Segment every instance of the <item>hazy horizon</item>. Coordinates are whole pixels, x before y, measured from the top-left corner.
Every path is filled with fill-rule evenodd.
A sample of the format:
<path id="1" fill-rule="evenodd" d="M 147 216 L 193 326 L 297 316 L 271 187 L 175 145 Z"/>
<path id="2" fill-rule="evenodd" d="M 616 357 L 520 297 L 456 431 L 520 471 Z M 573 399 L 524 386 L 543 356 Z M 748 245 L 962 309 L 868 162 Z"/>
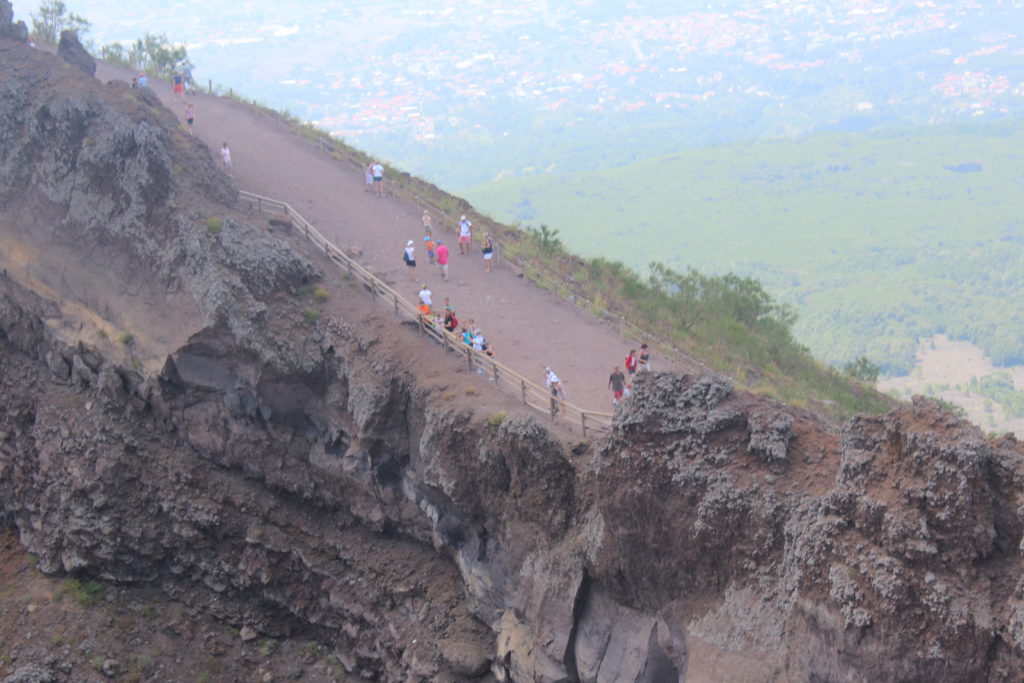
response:
<path id="1" fill-rule="evenodd" d="M 128 16 L 116 4 L 101 0 L 70 0 L 68 10 L 92 22 L 86 38 L 98 46 L 159 34 L 188 47 L 198 81 L 220 84 L 276 108 L 285 109 L 452 191 L 506 176 L 612 167 L 670 152 L 745 138 L 797 136 L 820 130 L 860 130 L 883 125 L 1000 119 L 1024 112 L 1024 42 L 1006 28 L 1024 5 L 1021 1 L 991 3 L 874 1 L 761 3 L 742 0 L 690 3 L 661 0 L 621 3 L 593 0 L 561 3 L 466 0 L 363 3 L 330 1 L 287 5 L 252 1 L 244 4 L 139 1 Z M 15 3 L 15 16 L 28 22 L 39 2 Z"/>

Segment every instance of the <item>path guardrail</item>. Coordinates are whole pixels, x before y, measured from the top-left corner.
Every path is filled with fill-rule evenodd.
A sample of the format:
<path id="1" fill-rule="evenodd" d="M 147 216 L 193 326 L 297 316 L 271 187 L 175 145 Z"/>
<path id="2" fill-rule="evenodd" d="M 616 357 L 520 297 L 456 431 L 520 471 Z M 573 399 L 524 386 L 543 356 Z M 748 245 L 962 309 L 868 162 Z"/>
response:
<path id="1" fill-rule="evenodd" d="M 604 433 L 610 430 L 613 415 L 609 413 L 585 410 L 563 399 L 553 397 L 550 391 L 536 384 L 505 365 L 465 344 L 461 338 L 421 316 L 418 307 L 333 244 L 286 202 L 240 190 L 240 196 L 254 206 L 259 213 L 286 215 L 297 230 L 354 280 L 362 284 L 375 300 L 382 300 L 392 307 L 395 314 L 414 323 L 422 334 L 440 345 L 446 351 L 463 355 L 469 370 L 486 375 L 499 387 L 515 394 L 527 405 L 549 415 L 552 420 L 561 419 L 580 427 L 584 437 L 590 432 Z"/>

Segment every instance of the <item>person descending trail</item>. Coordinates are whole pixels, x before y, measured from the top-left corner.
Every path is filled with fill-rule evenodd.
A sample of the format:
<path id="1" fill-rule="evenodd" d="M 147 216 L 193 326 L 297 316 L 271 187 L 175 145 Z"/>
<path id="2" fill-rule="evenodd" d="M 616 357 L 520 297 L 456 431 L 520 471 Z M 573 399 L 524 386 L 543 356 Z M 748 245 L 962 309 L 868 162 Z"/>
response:
<path id="1" fill-rule="evenodd" d="M 193 128 L 195 116 L 195 108 L 193 103 L 187 102 L 185 110 L 185 115 L 187 128 L 190 135 L 194 134 Z"/>
<path id="2" fill-rule="evenodd" d="M 625 388 L 625 377 L 619 366 L 615 366 L 609 378 L 608 387 L 612 390 L 613 394 L 612 404 L 617 405 L 623 396 Z"/>
<path id="3" fill-rule="evenodd" d="M 173 83 L 173 90 L 176 100 L 180 94 L 180 99 L 183 103 L 186 99 L 184 89 L 184 76 L 179 71 L 175 70 L 172 77 Z"/>
<path id="4" fill-rule="evenodd" d="M 376 192 L 379 197 L 384 197 L 384 167 L 378 160 L 372 163 L 371 169 Z"/>

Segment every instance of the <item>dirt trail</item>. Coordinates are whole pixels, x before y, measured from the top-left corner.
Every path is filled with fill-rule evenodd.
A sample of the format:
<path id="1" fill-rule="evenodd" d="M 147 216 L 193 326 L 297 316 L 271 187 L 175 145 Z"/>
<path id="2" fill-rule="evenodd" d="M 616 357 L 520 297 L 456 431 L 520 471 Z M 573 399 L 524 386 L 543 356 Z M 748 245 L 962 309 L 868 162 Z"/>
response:
<path id="1" fill-rule="evenodd" d="M 569 401 L 589 410 L 611 411 L 611 394 L 606 385 L 613 366 L 621 365 L 628 350 L 640 343 L 621 342 L 617 330 L 499 266 L 488 274 L 477 243 L 469 255 L 460 256 L 453 235 L 438 235 L 451 250 L 450 282 L 445 283 L 427 263 L 418 208 L 395 197 L 381 198 L 363 191 L 363 176 L 348 165 L 320 153 L 313 145 L 293 134 L 286 124 L 254 112 L 235 100 L 202 94 L 188 96 L 195 106 L 195 133 L 216 154 L 225 140 L 231 149 L 236 187 L 288 202 L 337 246 L 361 248 L 361 260 L 414 303 L 423 282 L 431 288 L 436 306 L 449 296 L 460 320 L 474 319 L 496 351 L 499 361 L 539 384 L 544 384 L 543 366 L 550 365 L 564 382 Z M 175 99 L 168 83 L 150 79 L 150 85 L 164 103 L 184 121 L 185 104 Z M 408 239 L 415 240 L 418 266 L 415 280 L 410 280 L 401 257 Z M 126 70 L 98 63 L 97 78 L 131 80 Z M 651 363 L 655 370 L 679 369 L 655 354 Z"/>

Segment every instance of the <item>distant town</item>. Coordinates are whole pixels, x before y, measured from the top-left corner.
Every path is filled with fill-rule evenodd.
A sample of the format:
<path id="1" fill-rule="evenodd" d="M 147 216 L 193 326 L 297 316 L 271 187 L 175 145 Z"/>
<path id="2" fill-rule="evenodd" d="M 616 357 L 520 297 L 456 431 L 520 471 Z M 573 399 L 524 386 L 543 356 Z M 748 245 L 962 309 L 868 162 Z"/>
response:
<path id="1" fill-rule="evenodd" d="M 159 31 L 189 46 L 198 78 L 224 84 L 275 107 L 286 109 L 414 171 L 437 177 L 437 157 L 498 154 L 506 160 L 475 159 L 471 169 L 449 165 L 442 170 L 457 186 L 552 167 L 543 150 L 565 152 L 559 142 L 572 137 L 576 150 L 603 138 L 630 143 L 636 153 L 615 149 L 604 157 L 584 152 L 576 156 L 580 166 L 615 164 L 689 146 L 739 139 L 801 134 L 824 129 L 863 129 L 893 121 L 919 124 L 1005 118 L 1024 112 L 1024 40 L 1021 35 L 1024 0 L 779 0 L 772 2 L 737 0 L 697 3 L 662 0 L 549 2 L 545 0 L 387 0 L 369 5 L 334 0 L 282 7 L 279 3 L 208 4 L 200 8 L 141 0 L 130 18 L 100 0 L 69 1 L 69 8 L 91 18 L 97 45 Z"/>

